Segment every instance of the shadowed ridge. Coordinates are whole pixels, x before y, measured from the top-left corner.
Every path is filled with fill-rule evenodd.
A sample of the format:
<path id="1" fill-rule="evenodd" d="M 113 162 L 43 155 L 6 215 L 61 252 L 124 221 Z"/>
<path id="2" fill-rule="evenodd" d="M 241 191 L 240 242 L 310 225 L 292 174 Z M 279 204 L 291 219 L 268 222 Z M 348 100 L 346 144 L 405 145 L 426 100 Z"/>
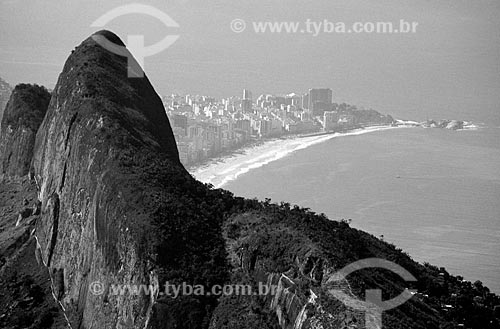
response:
<path id="1" fill-rule="evenodd" d="M 172 312 L 172 307 L 157 310 L 156 296 L 131 298 L 112 295 L 108 290 L 103 297 L 93 295 L 89 284 L 98 281 L 106 285 L 139 283 L 154 284 L 166 275 L 165 279 L 200 281 L 195 270 L 186 270 L 185 261 L 191 264 L 210 263 L 212 267 L 203 272 L 225 273 L 224 246 L 216 216 L 199 219 L 203 195 L 207 192 L 202 184 L 195 181 L 180 163 L 174 137 L 162 103 L 147 78 L 128 78 L 127 73 L 127 58 L 111 53 L 89 36 L 74 50 L 67 60 L 59 77 L 46 115 L 37 135 L 33 165 L 42 213 L 36 224 L 36 235 L 42 259 L 52 274 L 53 286 L 74 328 L 94 327 L 103 328 L 117 327 L 121 323 L 129 323 L 132 315 L 137 327 L 143 327 L 153 318 Z M 188 297 L 186 302 L 198 306 L 200 317 L 206 316 L 205 304 Z M 207 237 L 195 245 L 188 244 L 191 235 Z M 167 232 L 181 230 L 186 240 L 176 240 L 178 236 Z M 199 251 L 200 243 L 210 246 Z M 113 38 L 112 32 L 100 32 Z M 175 311 L 171 317 L 182 318 Z"/>
<path id="2" fill-rule="evenodd" d="M 45 87 L 36 85 L 24 84 L 20 84 L 15 87 L 7 104 L 1 124 L 0 143 L 0 176 L 14 177 L 16 176 L 20 177 L 28 174 L 33 154 L 36 134 L 46 113 L 51 96 Z"/>
<path id="3" fill-rule="evenodd" d="M 12 89 L 10 85 L 0 77 L 0 123 L 1 123 L 6 105 L 10 96 Z M 2 130 L 1 125 L 0 124 L 0 134 Z"/>
<path id="4" fill-rule="evenodd" d="M 21 83 L 17 85 L 14 89 L 7 105 L 2 122 L 2 128 L 10 126 L 14 129 L 20 126 L 36 131 L 37 131 L 44 118 L 51 96 L 45 87 L 34 84 L 34 85 Z"/>

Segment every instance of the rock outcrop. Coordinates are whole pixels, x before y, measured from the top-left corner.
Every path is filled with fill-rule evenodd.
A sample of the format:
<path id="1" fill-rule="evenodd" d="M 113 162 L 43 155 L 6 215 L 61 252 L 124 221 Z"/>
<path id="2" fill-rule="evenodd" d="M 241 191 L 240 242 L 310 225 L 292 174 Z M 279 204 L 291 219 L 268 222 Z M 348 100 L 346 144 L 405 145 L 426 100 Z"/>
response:
<path id="1" fill-rule="evenodd" d="M 197 328 L 207 314 L 207 303 L 214 302 L 188 296 L 174 300 L 158 301 L 158 291 L 145 294 L 119 294 L 112 288 L 120 285 L 150 285 L 158 288 L 158 283 L 168 281 L 196 281 L 197 277 L 224 279 L 224 254 L 223 242 L 218 230 L 217 217 L 194 220 L 202 214 L 203 193 L 198 192 L 203 185 L 195 181 L 180 163 L 174 137 L 161 100 L 147 78 L 128 78 L 127 73 L 127 58 L 110 52 L 90 37 L 73 51 L 67 61 L 55 87 L 48 111 L 37 135 L 33 165 L 41 203 L 42 214 L 36 225 L 36 233 L 43 262 L 52 273 L 53 290 L 64 308 L 73 328 L 174 328 L 184 322 L 183 327 Z M 123 45 L 117 36 L 107 31 L 100 31 L 96 35 Z M 212 265 L 203 273 L 196 273 L 194 267 L 203 268 L 205 263 Z M 194 239 L 205 236 L 204 242 L 193 244 Z"/>
<path id="2" fill-rule="evenodd" d="M 463 121 L 453 120 L 452 120 L 446 124 L 446 129 L 454 130 L 463 129 L 463 125 L 464 125 Z"/>
<path id="3" fill-rule="evenodd" d="M 426 121 L 419 124 L 419 125 L 426 128 L 440 128 L 452 130 L 459 130 L 464 128 L 464 121 L 458 120 L 437 120 L 439 121 L 432 120 L 428 120 Z"/>
<path id="4" fill-rule="evenodd" d="M 33 154 L 36 134 L 41 123 L 45 115 L 50 99 L 50 93 L 43 87 L 37 85 L 21 84 L 15 87 L 7 104 L 1 125 L 0 142 L 0 177 L 4 176 L 11 177 L 17 176 L 18 177 L 28 174 Z"/>
<path id="5" fill-rule="evenodd" d="M 12 89 L 10 85 L 0 77 L 0 123 L 1 124 L 5 108 L 9 98 L 12 91 Z M 1 125 L 0 125 L 0 134 L 2 130 Z"/>

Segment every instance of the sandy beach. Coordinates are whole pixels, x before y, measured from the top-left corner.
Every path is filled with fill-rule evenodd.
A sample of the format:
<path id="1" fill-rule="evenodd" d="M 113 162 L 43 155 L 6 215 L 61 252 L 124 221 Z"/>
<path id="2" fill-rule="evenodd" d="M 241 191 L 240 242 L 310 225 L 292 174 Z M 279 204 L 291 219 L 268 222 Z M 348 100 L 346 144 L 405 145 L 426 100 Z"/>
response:
<path id="1" fill-rule="evenodd" d="M 337 133 L 308 136 L 299 136 L 291 138 L 281 139 L 275 139 L 263 142 L 262 144 L 252 146 L 239 150 L 233 154 L 212 160 L 210 163 L 192 168 L 190 171 L 195 178 L 205 183 L 211 184 L 216 188 L 222 188 L 226 184 L 253 169 L 261 167 L 271 162 L 285 157 L 294 152 L 331 139 L 335 138 L 366 134 L 378 131 L 393 129 L 400 129 L 405 127 L 378 126 L 362 128 L 343 133 Z"/>

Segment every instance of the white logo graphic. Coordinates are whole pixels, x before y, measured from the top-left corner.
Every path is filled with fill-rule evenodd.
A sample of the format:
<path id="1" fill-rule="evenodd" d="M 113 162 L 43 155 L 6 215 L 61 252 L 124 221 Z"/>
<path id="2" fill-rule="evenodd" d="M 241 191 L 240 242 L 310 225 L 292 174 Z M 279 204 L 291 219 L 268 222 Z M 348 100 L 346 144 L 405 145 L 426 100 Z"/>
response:
<path id="1" fill-rule="evenodd" d="M 154 55 L 164 50 L 173 44 L 179 37 L 179 35 L 167 35 L 161 41 L 149 46 L 144 46 L 144 35 L 128 35 L 126 44 L 130 51 L 125 47 L 112 42 L 102 35 L 93 35 L 92 38 L 105 49 L 121 56 L 127 57 L 128 61 L 128 77 L 143 77 L 144 73 L 142 69 L 144 66 L 144 58 Z M 145 14 L 156 18 L 162 22 L 166 27 L 179 27 L 178 23 L 165 13 L 154 7 L 148 5 L 138 4 L 129 4 L 112 9 L 100 17 L 91 24 L 91 27 L 103 27 L 115 18 L 130 14 Z M 136 61 L 132 55 L 135 55 Z"/>
<path id="2" fill-rule="evenodd" d="M 240 33 L 244 31 L 246 28 L 246 24 L 244 20 L 242 19 L 235 19 L 231 21 L 230 26 L 231 30 L 236 33 Z"/>
<path id="3" fill-rule="evenodd" d="M 339 289 L 332 289 L 328 291 L 336 298 L 347 306 L 357 310 L 365 312 L 365 325 L 367 329 L 373 329 L 382 328 L 382 312 L 388 310 L 395 308 L 401 305 L 411 298 L 416 291 L 412 289 L 406 289 L 399 295 L 388 301 L 382 301 L 382 293 L 380 289 L 370 289 L 365 292 L 366 301 L 361 301 L 345 293 Z M 328 280 L 326 284 L 345 281 L 347 276 L 355 271 L 367 268 L 379 268 L 386 269 L 398 275 L 406 281 L 410 281 L 414 282 L 418 280 L 409 272 L 399 265 L 387 260 L 376 258 L 368 258 L 351 263 L 335 273 Z"/>
<path id="4" fill-rule="evenodd" d="M 105 289 L 103 284 L 99 281 L 95 281 L 90 284 L 90 290 L 92 294 L 97 296 L 103 294 Z"/>

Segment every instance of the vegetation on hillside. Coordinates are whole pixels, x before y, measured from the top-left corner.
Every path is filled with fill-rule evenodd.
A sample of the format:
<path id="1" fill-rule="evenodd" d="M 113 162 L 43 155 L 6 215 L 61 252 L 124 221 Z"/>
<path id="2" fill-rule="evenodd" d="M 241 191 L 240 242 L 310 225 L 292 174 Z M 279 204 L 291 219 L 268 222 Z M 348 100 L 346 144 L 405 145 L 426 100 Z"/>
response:
<path id="1" fill-rule="evenodd" d="M 414 275 L 418 281 L 414 284 L 403 281 L 399 276 L 383 269 L 364 269 L 351 274 L 348 279 L 353 293 L 363 300 L 365 289 L 382 289 L 384 301 L 399 295 L 406 288 L 417 289 L 418 293 L 409 301 L 397 308 L 383 313 L 384 328 L 395 328 L 500 328 L 499 320 L 495 310 L 500 304 L 500 297 L 492 293 L 478 281 L 473 284 L 451 275 L 443 268 L 438 268 L 429 264 L 419 264 L 402 250 L 367 233 L 350 227 L 347 221 L 331 221 L 323 214 L 318 215 L 308 209 L 292 206 L 288 203 L 274 204 L 267 200 L 263 202 L 233 196 L 230 192 L 219 189 L 205 188 L 196 182 L 187 188 L 195 198 L 172 200 L 178 210 L 178 221 L 192 221 L 191 225 L 180 225 L 186 228 L 192 228 L 196 232 L 168 232 L 174 239 L 192 239 L 201 255 L 219 254 L 220 269 L 224 269 L 219 243 L 207 243 L 205 236 L 209 231 L 208 218 L 224 226 L 228 235 L 237 240 L 238 234 L 245 239 L 245 243 L 251 245 L 260 261 L 258 270 L 270 273 L 286 273 L 293 278 L 304 293 L 310 288 L 319 295 L 322 304 L 331 311 L 340 306 L 320 289 L 321 277 L 305 278 L 294 264 L 296 256 L 302 257 L 306 249 L 313 245 L 328 262 L 338 270 L 351 262 L 372 257 L 382 258 L 397 263 Z M 276 325 L 262 299 L 251 295 L 242 305 L 241 298 L 235 297 L 224 299 L 220 306 L 228 316 L 227 321 L 233 325 L 238 324 L 238 320 L 228 318 L 240 307 L 255 320 L 254 324 L 268 329 Z M 167 263 L 175 259 L 184 262 L 185 268 L 198 273 L 210 273 L 213 269 L 197 267 L 197 262 L 189 261 L 194 255 L 185 255 L 186 251 L 173 249 Z M 239 269 L 232 269 L 230 282 L 251 282 L 255 279 L 245 274 Z M 245 317 L 239 325 L 249 327 L 249 318 Z M 243 216 L 251 220 L 242 220 Z"/>
<path id="2" fill-rule="evenodd" d="M 51 96 L 45 87 L 34 84 L 19 84 L 14 89 L 10 100 L 6 107 L 2 124 L 2 127 L 10 126 L 15 130 L 19 125 L 35 131 L 37 130 L 44 118 Z"/>

